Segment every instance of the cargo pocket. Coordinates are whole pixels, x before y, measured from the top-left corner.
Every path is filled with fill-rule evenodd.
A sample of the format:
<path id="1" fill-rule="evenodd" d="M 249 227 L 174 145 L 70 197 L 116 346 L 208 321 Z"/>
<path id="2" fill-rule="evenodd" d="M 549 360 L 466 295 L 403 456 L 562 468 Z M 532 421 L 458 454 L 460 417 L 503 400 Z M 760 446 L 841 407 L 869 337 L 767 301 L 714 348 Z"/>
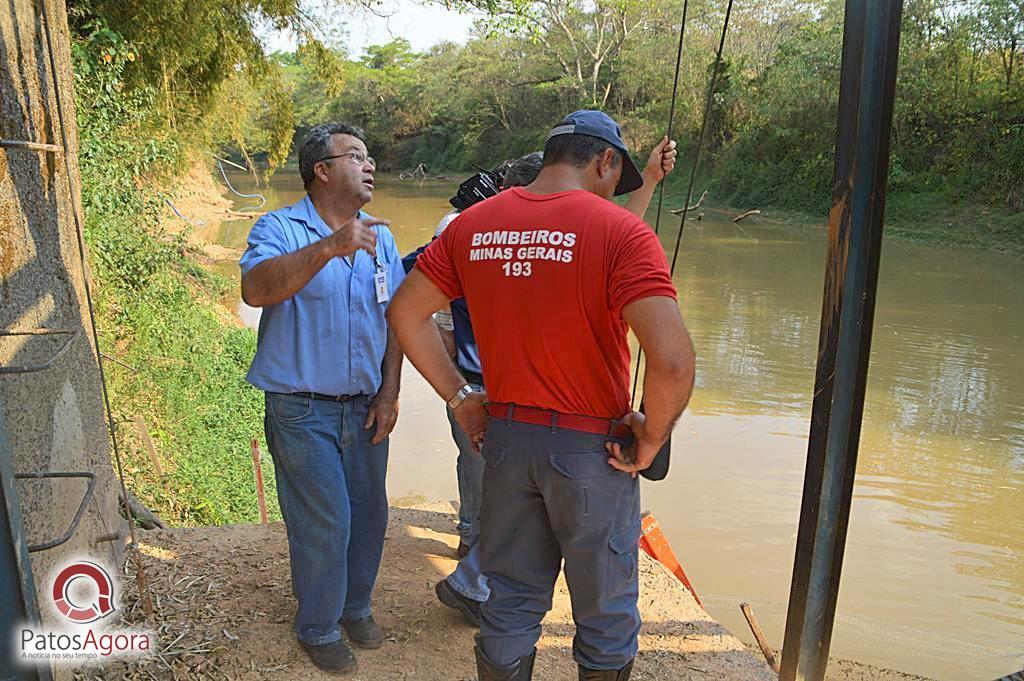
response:
<path id="1" fill-rule="evenodd" d="M 622 581 L 632 580 L 636 576 L 638 557 L 638 543 L 641 536 L 641 527 L 640 520 L 638 519 L 626 529 L 612 535 L 609 540 L 609 587 L 614 589 L 614 585 Z"/>

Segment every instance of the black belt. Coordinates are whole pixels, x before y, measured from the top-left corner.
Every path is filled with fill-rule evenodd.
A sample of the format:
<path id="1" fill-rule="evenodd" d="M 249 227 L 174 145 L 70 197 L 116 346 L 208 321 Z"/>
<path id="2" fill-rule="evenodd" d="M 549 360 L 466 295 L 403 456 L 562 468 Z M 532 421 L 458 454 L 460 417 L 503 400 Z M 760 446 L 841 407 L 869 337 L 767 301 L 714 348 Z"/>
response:
<path id="1" fill-rule="evenodd" d="M 475 385 L 483 386 L 484 383 L 482 374 L 474 371 L 459 367 L 460 371 L 468 383 Z"/>
<path id="2" fill-rule="evenodd" d="M 331 395 L 314 392 L 294 392 L 288 394 L 295 396 L 316 400 L 336 402 L 343 402 L 351 400 L 361 396 L 360 394 L 350 395 Z"/>

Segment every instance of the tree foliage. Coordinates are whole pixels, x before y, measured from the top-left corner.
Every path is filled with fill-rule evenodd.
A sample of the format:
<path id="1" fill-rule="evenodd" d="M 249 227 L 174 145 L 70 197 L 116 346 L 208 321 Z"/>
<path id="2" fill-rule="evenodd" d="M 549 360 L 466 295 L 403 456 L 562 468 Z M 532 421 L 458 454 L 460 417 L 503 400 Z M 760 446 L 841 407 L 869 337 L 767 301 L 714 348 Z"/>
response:
<path id="1" fill-rule="evenodd" d="M 335 51 L 333 71 L 320 67 L 323 56 L 300 52 L 289 59 L 300 129 L 328 117 L 345 117 L 367 128 L 375 154 L 390 168 L 411 168 L 422 162 L 434 172 L 486 164 L 539 147 L 545 131 L 564 113 L 582 107 L 602 107 L 622 122 L 627 142 L 638 151 L 653 144 L 667 129 L 682 4 L 665 0 L 518 0 L 490 3 L 492 14 L 465 45 L 443 44 L 417 55 L 402 41 L 369 49 L 366 55 L 353 59 Z M 1024 0 L 906 0 L 894 129 L 892 185 L 896 191 L 942 192 L 955 201 L 968 200 L 1019 210 L 1024 206 L 1024 79 L 1020 74 Z M 709 164 L 704 168 L 722 199 L 761 205 L 774 204 L 821 211 L 830 199 L 844 5 L 838 0 L 759 0 L 735 5 L 705 142 Z M 674 129 L 684 151 L 695 145 L 725 7 L 721 0 L 691 1 L 682 55 Z"/>

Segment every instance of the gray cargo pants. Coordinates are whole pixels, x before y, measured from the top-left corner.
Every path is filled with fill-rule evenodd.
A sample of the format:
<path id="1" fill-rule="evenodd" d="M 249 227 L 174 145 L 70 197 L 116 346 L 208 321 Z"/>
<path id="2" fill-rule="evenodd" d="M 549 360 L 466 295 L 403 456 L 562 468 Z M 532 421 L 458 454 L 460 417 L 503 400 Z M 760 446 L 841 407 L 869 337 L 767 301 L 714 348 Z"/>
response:
<path id="1" fill-rule="evenodd" d="M 481 628 L 476 642 L 489 660 L 504 667 L 531 653 L 541 634 L 541 621 L 551 606 L 554 585 L 563 560 L 576 628 L 573 646 L 575 661 L 591 669 L 620 669 L 637 655 L 639 626 L 637 561 L 640 530 L 639 480 L 609 466 L 605 443 L 615 438 L 561 428 L 520 423 L 491 418 L 482 450 L 485 466 L 480 523 L 481 564 L 492 592 L 481 608 Z"/>

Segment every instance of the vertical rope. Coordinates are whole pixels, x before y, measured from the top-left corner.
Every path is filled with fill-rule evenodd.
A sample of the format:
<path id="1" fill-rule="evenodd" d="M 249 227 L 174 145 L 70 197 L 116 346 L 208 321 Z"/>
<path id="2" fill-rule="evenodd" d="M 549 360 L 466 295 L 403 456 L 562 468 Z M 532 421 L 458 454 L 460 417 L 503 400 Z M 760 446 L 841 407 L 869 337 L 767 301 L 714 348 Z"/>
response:
<path id="1" fill-rule="evenodd" d="M 674 276 L 681 241 L 690 205 L 711 106 L 716 86 L 733 4 L 733 0 L 729 0 L 727 7 L 707 95 L 701 127 L 696 147 L 686 195 L 680 218 L 680 223 L 670 268 L 670 276 Z M 688 0 L 684 0 L 683 15 L 678 48 L 675 77 L 668 127 L 670 140 L 677 94 Z M 635 403 L 643 354 L 642 349 L 638 349 L 637 361 L 633 381 L 631 396 L 631 405 Z M 664 180 L 660 186 L 659 199 L 654 230 L 658 234 L 664 191 Z"/>
<path id="2" fill-rule="evenodd" d="M 688 0 L 684 0 L 680 27 L 672 94 L 667 129 L 667 136 L 670 141 L 672 136 L 681 68 L 681 60 L 688 9 Z M 654 228 L 655 235 L 659 233 L 660 221 L 663 207 L 665 182 L 663 180 L 659 186 L 659 193 Z M 631 396 L 631 406 L 635 401 L 640 369 L 642 358 L 642 350 L 638 350 L 637 361 L 633 381 L 633 386 Z"/>
<path id="3" fill-rule="evenodd" d="M 719 73 L 722 56 L 733 4 L 733 0 L 729 0 L 723 24 L 720 40 L 707 95 L 703 119 L 696 149 L 685 201 L 680 218 L 680 223 L 670 269 L 670 273 L 674 276 L 675 268 L 677 263 L 680 245 L 690 205 L 696 175 L 699 165 L 708 120 Z"/>

